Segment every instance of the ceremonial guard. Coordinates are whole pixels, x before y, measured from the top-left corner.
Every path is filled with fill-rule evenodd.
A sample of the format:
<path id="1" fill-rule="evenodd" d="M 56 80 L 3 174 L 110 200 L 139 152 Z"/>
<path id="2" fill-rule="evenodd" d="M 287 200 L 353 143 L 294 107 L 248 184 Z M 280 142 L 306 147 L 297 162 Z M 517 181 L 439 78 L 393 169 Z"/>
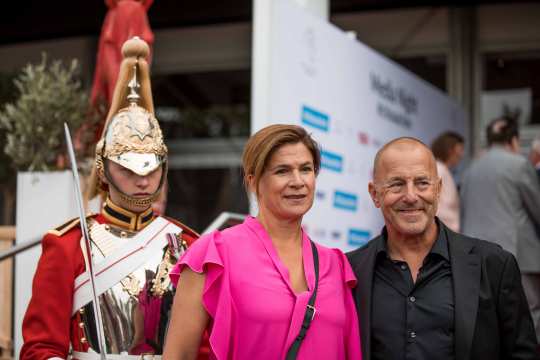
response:
<path id="1" fill-rule="evenodd" d="M 148 47 L 142 40 L 134 38 L 124 44 L 123 53 L 124 57 L 104 133 L 96 148 L 95 162 L 101 190 L 105 192 L 106 198 L 101 212 L 86 218 L 90 255 L 88 252 L 80 219 L 70 221 L 46 234 L 42 243 L 42 253 L 33 282 L 32 296 L 23 323 L 24 344 L 20 354 L 20 359 L 104 359 L 105 353 L 107 359 L 160 359 L 173 295 L 168 273 L 180 255 L 198 236 L 195 232 L 179 222 L 153 214 L 151 204 L 159 195 L 167 174 L 167 151 L 159 124 L 154 115 L 147 61 Z M 98 307 L 94 307 L 94 298 L 99 298 Z M 96 317 L 94 309 L 99 309 Z"/>

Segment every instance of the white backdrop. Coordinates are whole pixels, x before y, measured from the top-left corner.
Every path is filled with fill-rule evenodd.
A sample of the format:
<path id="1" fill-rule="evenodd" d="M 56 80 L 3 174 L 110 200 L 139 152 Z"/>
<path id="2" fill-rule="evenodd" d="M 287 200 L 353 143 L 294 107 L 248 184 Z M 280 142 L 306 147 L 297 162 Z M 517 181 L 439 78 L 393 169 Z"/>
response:
<path id="1" fill-rule="evenodd" d="M 429 144 L 441 131 L 452 130 L 464 134 L 464 113 L 459 106 L 439 90 L 385 57 L 352 38 L 340 29 L 306 12 L 289 0 L 254 0 L 255 12 L 253 58 L 252 129 L 253 133 L 266 125 L 277 123 L 299 124 L 306 128 L 322 146 L 322 168 L 318 179 L 315 203 L 303 222 L 313 240 L 331 247 L 338 247 L 345 251 L 356 248 L 380 232 L 383 223 L 380 211 L 373 206 L 366 188 L 372 173 L 372 161 L 377 150 L 387 141 L 398 136 L 414 136 Z"/>
<path id="2" fill-rule="evenodd" d="M 60 225 L 68 220 L 78 216 L 77 208 L 73 188 L 72 174 L 68 171 L 47 173 L 33 172 L 19 173 L 17 179 L 16 241 L 19 244 L 43 237 L 48 230 Z M 41 254 L 41 244 L 16 256 L 15 261 L 14 325 L 14 343 L 15 359 L 19 359 L 19 353 L 23 343 L 22 334 L 22 321 L 32 293 L 32 282 L 39 258 Z M 50 294 L 44 294 L 44 296 L 55 296 Z"/>

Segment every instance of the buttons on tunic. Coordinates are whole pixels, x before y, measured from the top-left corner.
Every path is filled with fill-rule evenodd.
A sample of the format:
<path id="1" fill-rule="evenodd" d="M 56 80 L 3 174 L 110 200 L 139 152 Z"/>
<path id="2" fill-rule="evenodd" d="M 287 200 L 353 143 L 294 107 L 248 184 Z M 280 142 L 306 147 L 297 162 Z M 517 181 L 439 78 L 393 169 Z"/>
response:
<path id="1" fill-rule="evenodd" d="M 412 339 L 416 338 L 417 335 L 415 331 L 411 331 L 409 335 L 411 339 L 412 337 Z"/>
<path id="2" fill-rule="evenodd" d="M 410 296 L 409 299 L 409 301 L 414 303 L 416 300 L 415 296 Z"/>
<path id="3" fill-rule="evenodd" d="M 401 264 L 400 267 L 402 270 L 407 270 L 407 265 L 405 264 Z"/>

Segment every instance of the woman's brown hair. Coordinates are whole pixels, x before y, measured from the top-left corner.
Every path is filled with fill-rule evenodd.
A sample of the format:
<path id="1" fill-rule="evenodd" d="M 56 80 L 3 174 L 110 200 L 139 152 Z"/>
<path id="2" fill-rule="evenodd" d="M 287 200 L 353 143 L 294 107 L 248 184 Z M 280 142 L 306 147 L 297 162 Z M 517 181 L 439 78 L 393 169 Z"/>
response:
<path id="1" fill-rule="evenodd" d="M 431 146 L 431 149 L 436 159 L 445 162 L 450 158 L 451 152 L 457 144 L 464 144 L 464 138 L 459 134 L 455 132 L 447 131 L 438 136 L 433 142 Z"/>

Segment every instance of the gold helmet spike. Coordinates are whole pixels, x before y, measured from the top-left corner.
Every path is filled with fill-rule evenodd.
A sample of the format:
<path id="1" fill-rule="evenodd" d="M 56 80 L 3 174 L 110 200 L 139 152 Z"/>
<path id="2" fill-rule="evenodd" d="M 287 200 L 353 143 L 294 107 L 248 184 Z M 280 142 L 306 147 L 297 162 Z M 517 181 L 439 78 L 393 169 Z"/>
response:
<path id="1" fill-rule="evenodd" d="M 115 88 L 111 105 L 104 128 L 102 136 L 96 146 L 95 170 L 97 176 L 107 178 L 109 184 L 119 190 L 111 180 L 106 167 L 106 160 L 112 161 L 124 167 L 141 176 L 145 176 L 164 165 L 162 182 L 166 175 L 166 165 L 167 151 L 159 124 L 155 117 L 152 98 L 148 63 L 144 57 L 148 55 L 149 51 L 148 44 L 136 37 L 126 41 L 122 48 L 124 59 L 121 64 L 119 76 Z M 157 192 L 145 198 L 133 198 L 127 194 L 123 194 L 125 200 L 142 205 L 150 205 L 160 193 L 161 185 Z M 89 190 L 92 191 L 92 183 Z"/>

